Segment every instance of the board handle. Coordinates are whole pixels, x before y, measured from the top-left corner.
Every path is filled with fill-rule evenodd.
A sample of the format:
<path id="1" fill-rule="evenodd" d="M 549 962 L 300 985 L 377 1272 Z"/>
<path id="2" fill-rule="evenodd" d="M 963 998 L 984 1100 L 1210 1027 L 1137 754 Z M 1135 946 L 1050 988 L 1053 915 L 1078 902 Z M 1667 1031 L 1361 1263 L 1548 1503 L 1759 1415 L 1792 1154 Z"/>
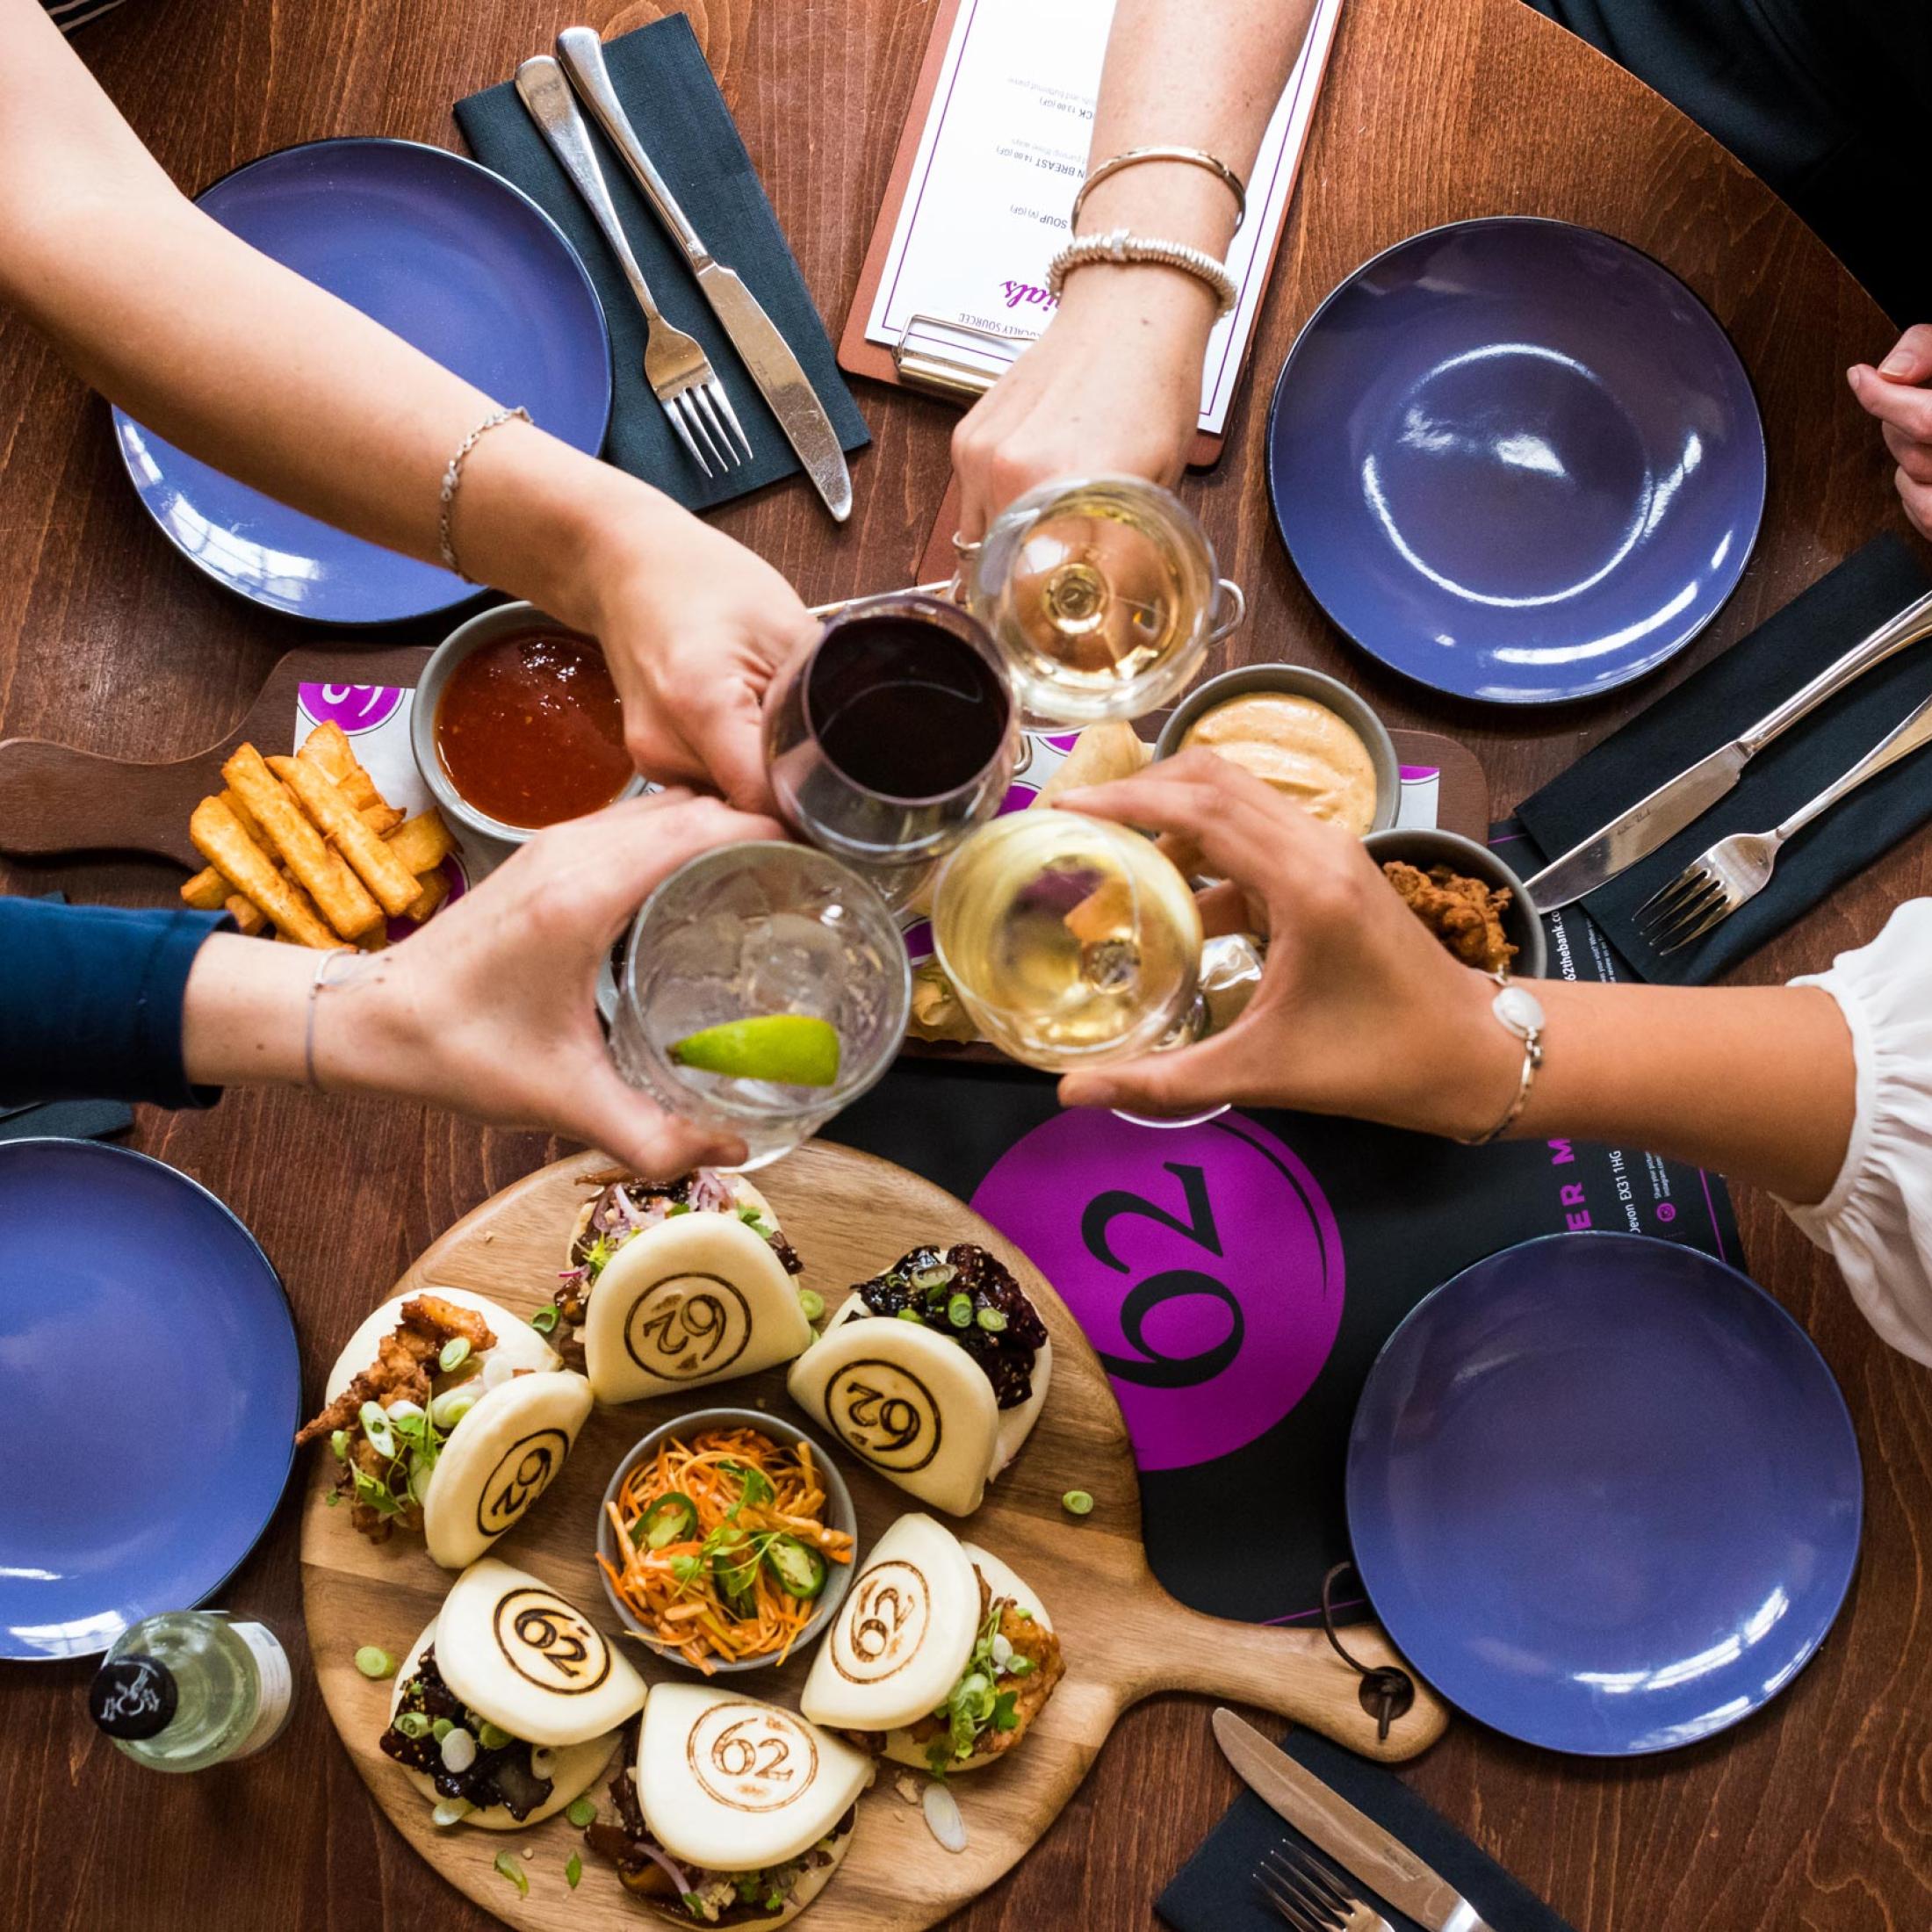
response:
<path id="1" fill-rule="evenodd" d="M 1143 1690 L 1184 1690 L 1258 1707 L 1307 1726 L 1365 1758 L 1395 1763 L 1416 1756 L 1440 1737 L 1448 1724 L 1448 1708 L 1401 1658 L 1378 1625 L 1352 1625 L 1345 1633 L 1349 1650 L 1372 1669 L 1391 1664 L 1403 1666 L 1415 1685 L 1414 1701 L 1402 1714 L 1391 1719 L 1386 1739 L 1379 1734 L 1378 1717 L 1363 1704 L 1359 1689 L 1366 1681 L 1337 1654 L 1322 1632 L 1230 1621 L 1203 1615 L 1170 1599 L 1143 1662 L 1149 1672 Z"/>
<path id="2" fill-rule="evenodd" d="M 23 856 L 86 850 L 117 850 L 150 853 L 199 867 L 186 832 L 188 815 L 208 788 L 207 757 L 169 764 L 135 764 L 46 740 L 20 738 L 0 741 L 0 850 Z"/>

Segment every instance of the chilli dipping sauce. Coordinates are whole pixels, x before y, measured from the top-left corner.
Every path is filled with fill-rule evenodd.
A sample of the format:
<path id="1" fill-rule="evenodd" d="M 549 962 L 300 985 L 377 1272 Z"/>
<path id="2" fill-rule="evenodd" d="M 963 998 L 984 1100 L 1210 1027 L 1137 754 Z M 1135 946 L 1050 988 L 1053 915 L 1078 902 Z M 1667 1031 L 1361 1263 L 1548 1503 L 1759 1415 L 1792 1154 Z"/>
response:
<path id="1" fill-rule="evenodd" d="M 601 649 L 588 639 L 558 631 L 532 631 L 486 643 L 460 661 L 443 685 L 436 712 L 435 738 L 439 761 L 452 787 L 473 807 L 504 824 L 527 829 L 544 827 L 596 810 L 614 801 L 633 777 L 633 768 L 624 743 L 620 702 Z"/>

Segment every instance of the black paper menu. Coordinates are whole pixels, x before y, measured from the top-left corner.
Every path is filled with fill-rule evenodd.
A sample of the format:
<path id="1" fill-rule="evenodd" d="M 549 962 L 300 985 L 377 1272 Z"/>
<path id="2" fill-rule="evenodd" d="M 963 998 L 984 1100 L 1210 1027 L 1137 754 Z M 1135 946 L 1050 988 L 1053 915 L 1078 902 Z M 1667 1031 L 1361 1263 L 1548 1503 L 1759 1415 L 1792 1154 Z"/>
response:
<path id="1" fill-rule="evenodd" d="M 1103 1113 L 1060 1110 L 1050 1078 L 1019 1069 L 908 1061 L 831 1126 L 829 1136 L 913 1167 L 970 1202 L 1029 1254 L 1067 1302 L 1099 1352 L 1135 1441 L 1150 1561 L 1165 1587 L 1195 1609 L 1245 1621 L 1302 1622 L 1317 1617 L 1322 1575 L 1348 1554 L 1343 1491 L 1348 1430 L 1363 1382 L 1381 1344 L 1409 1309 L 1441 1281 L 1496 1251 L 1539 1235 L 1607 1229 L 1689 1243 L 1741 1267 L 1738 1238 L 1722 1181 L 1686 1164 L 1581 1143 L 1510 1143 L 1476 1150 L 1363 1123 L 1275 1112 L 1232 1113 L 1195 1128 L 1149 1129 Z M 1617 977 L 1616 959 L 1586 917 L 1574 911 L 1552 933 L 1553 973 L 1587 981 Z"/>

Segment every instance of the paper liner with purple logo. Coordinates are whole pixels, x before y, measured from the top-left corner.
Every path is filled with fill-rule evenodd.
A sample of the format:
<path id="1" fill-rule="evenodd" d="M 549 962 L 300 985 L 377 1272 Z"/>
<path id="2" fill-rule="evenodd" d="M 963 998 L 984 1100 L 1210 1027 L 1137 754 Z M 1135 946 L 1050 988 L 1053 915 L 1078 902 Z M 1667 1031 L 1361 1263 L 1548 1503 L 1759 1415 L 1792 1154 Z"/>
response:
<path id="1" fill-rule="evenodd" d="M 1326 1362 L 1340 1323 L 1345 1292 L 1345 1264 L 1337 1222 L 1314 1176 L 1285 1143 L 1237 1112 L 1189 1128 L 1152 1130 L 1105 1112 L 1066 1111 L 1020 1139 L 992 1167 L 971 1200 L 974 1208 L 1020 1246 L 1053 1284 L 1099 1352 L 1122 1409 L 1140 1468 L 1164 1471 L 1215 1460 L 1267 1433 L 1301 1401 Z"/>
<path id="2" fill-rule="evenodd" d="M 299 684 L 291 750 L 317 725 L 334 722 L 349 736 L 353 752 L 386 801 L 413 818 L 435 804 L 416 768 L 410 741 L 410 718 L 415 693 L 410 688 L 306 682 Z M 443 868 L 452 901 L 500 862 L 503 854 L 464 845 L 458 827 L 451 826 L 458 847 Z M 388 922 L 388 937 L 398 940 L 414 929 L 410 922 L 393 919 Z"/>

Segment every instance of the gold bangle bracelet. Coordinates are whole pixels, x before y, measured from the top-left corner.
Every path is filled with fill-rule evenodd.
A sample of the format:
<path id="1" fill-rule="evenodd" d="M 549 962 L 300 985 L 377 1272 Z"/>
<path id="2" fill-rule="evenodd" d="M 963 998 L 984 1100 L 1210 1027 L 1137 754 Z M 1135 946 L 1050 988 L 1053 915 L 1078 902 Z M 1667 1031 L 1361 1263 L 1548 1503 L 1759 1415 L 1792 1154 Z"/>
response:
<path id="1" fill-rule="evenodd" d="M 1102 181 L 1128 167 L 1150 162 L 1171 162 L 1193 166 L 1213 174 L 1233 195 L 1236 207 L 1235 230 L 1237 234 L 1244 220 L 1246 204 L 1245 187 L 1239 177 L 1220 159 L 1204 150 L 1183 146 L 1153 145 L 1128 149 L 1090 169 L 1076 195 L 1069 223 L 1070 234 L 1077 229 L 1082 207 L 1090 191 Z"/>

